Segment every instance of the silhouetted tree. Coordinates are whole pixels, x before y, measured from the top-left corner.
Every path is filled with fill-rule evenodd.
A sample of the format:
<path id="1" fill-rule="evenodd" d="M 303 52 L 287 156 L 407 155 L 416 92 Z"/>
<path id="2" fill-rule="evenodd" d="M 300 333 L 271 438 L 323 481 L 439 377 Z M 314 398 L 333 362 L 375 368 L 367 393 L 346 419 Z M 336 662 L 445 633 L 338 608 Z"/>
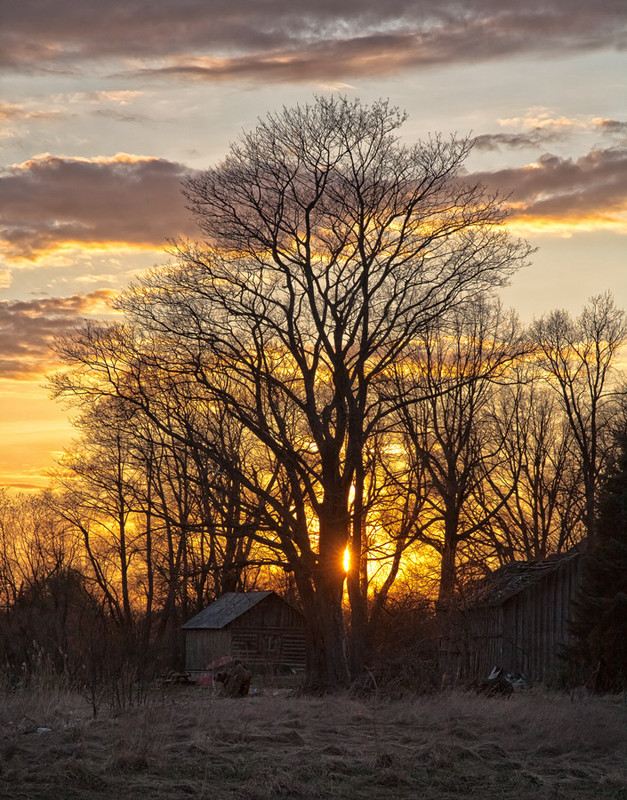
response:
<path id="1" fill-rule="evenodd" d="M 582 485 L 580 458 L 574 440 L 574 435 L 556 395 L 538 380 L 528 379 L 516 386 L 503 388 L 498 394 L 492 411 L 493 423 L 499 430 L 501 443 L 494 468 L 487 472 L 480 488 L 489 506 L 495 507 L 495 497 L 502 501 L 485 531 L 485 542 L 497 556 L 501 564 L 516 560 L 539 560 L 568 549 L 585 536 L 585 496 Z"/>
<path id="2" fill-rule="evenodd" d="M 627 321 L 624 310 L 617 307 L 610 293 L 592 297 L 575 320 L 566 311 L 556 310 L 536 322 L 534 328 L 540 354 L 540 363 L 543 367 L 549 384 L 557 392 L 572 430 L 581 463 L 583 485 L 585 494 L 585 522 L 588 535 L 593 536 L 595 531 L 597 483 L 603 462 L 603 432 L 610 420 L 616 397 L 612 377 L 617 355 L 627 338 Z"/>
<path id="3" fill-rule="evenodd" d="M 345 548 L 365 527 L 351 517 L 362 512 L 361 490 L 366 440 L 400 401 L 381 390 L 391 366 L 412 358 L 413 343 L 422 330 L 469 300 L 498 286 L 525 260 L 529 249 L 497 228 L 507 214 L 500 200 L 459 176 L 470 141 L 437 138 L 412 146 L 400 145 L 397 132 L 406 117 L 383 101 L 367 106 L 344 99 L 318 98 L 313 104 L 286 109 L 261 121 L 254 131 L 241 135 L 222 164 L 186 181 L 186 196 L 205 239 L 201 244 L 180 244 L 175 251 L 179 263 L 154 271 L 120 301 L 144 351 L 153 350 L 151 369 L 164 369 L 189 391 L 189 401 L 223 409 L 243 430 L 250 445 L 250 463 L 213 459 L 257 501 L 259 528 L 252 534 L 293 572 L 308 623 L 308 686 L 313 689 L 332 689 L 350 682 L 342 607 Z M 115 335 L 110 340 L 114 348 L 103 359 L 97 354 L 106 335 L 93 332 L 66 341 L 60 348 L 74 371 L 58 384 L 62 391 L 87 391 L 99 380 L 100 388 L 139 406 L 157 424 L 163 424 L 148 399 L 135 362 L 127 361 L 121 383 L 110 367 L 120 355 Z M 359 646 L 360 624 L 351 627 Z"/>
<path id="4" fill-rule="evenodd" d="M 422 498 L 423 508 L 415 533 L 416 538 L 435 549 L 440 556 L 439 601 L 450 600 L 456 588 L 460 550 L 481 535 L 507 498 L 492 494 L 488 503 L 482 485 L 494 470 L 508 432 L 494 425 L 489 412 L 493 399 L 501 384 L 517 380 L 517 374 L 512 368 L 528 349 L 526 337 L 514 314 L 503 312 L 499 305 L 481 300 L 458 310 L 448 324 L 431 326 L 424 334 L 416 354 L 414 369 L 399 376 L 399 394 L 415 398 L 416 402 L 402 406 L 399 416 L 401 425 L 406 433 L 408 458 L 420 462 L 427 476 L 426 498 Z"/>
<path id="5" fill-rule="evenodd" d="M 596 536 L 584 558 L 582 587 L 574 606 L 573 634 L 575 638 L 570 654 L 576 665 L 584 670 L 584 677 L 600 692 L 623 690 L 627 688 L 627 429 L 619 441 L 618 453 L 606 479 L 600 496 Z"/>

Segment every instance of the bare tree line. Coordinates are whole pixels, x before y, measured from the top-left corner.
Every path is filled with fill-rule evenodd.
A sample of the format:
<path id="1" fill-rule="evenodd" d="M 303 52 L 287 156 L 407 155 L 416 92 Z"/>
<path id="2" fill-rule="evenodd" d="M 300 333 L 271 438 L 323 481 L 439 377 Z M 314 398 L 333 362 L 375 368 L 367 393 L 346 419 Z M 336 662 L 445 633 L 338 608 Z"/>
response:
<path id="1" fill-rule="evenodd" d="M 145 647 L 158 640 L 174 651 L 180 623 L 223 591 L 279 584 L 301 605 L 308 622 L 308 686 L 315 690 L 345 685 L 367 665 L 388 599 L 407 581 L 419 581 L 423 591 L 447 603 L 469 580 L 502 563 L 561 552 L 594 531 L 596 489 L 614 424 L 625 407 L 613 371 L 626 334 L 625 316 L 608 294 L 592 298 L 577 319 L 555 311 L 526 329 L 495 300 L 495 292 L 530 254 L 500 226 L 507 213 L 502 200 L 465 181 L 462 172 L 469 142 L 435 138 L 412 147 L 400 144 L 396 133 L 405 117 L 382 101 L 371 106 L 321 98 L 314 105 L 282 110 L 239 139 L 221 165 L 187 181 L 186 194 L 203 236 L 202 243 L 177 243 L 174 264 L 155 270 L 118 299 L 124 323 L 88 326 L 56 344 L 67 367 L 52 378 L 53 392 L 79 410 L 80 440 L 65 458 L 45 507 L 67 541 L 70 562 L 108 618 Z M 8 573 L 6 608 L 14 605 L 31 576 L 27 559 L 15 567 L 11 532 L 4 535 L 0 569 Z M 25 564 L 29 578 L 15 579 Z"/>

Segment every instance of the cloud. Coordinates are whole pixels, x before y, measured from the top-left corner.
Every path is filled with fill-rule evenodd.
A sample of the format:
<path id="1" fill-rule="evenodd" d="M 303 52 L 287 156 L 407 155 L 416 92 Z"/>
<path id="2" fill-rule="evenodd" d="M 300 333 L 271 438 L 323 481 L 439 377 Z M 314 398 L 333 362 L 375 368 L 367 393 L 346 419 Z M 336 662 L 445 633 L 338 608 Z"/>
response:
<path id="1" fill-rule="evenodd" d="M 154 2 L 148 7 L 144 0 L 131 0 L 104 6 L 95 0 L 68 0 L 54 4 L 42 4 L 36 0 L 22 0 L 5 8 L 1 49 L 5 66 L 37 70 L 74 70 L 79 62 L 96 59 L 120 60 L 156 74 L 211 80 L 337 80 L 357 74 L 387 75 L 410 66 L 486 60 L 523 53 L 557 54 L 574 50 L 584 51 L 625 46 L 626 5 L 612 0 L 601 0 L 592 6 L 583 0 L 531 0 L 523 5 L 516 0 L 471 0 L 463 4 L 448 0 L 436 4 L 429 0 L 326 0 L 317 2 L 266 0 L 263 4 L 252 0 L 187 0 L 183 3 Z"/>
<path id="2" fill-rule="evenodd" d="M 8 102 L 0 102 L 0 122 L 5 123 L 0 129 L 0 138 L 6 139 L 22 138 L 28 129 L 35 129 L 36 124 L 42 122 L 46 123 L 51 120 L 65 120 L 76 116 L 87 108 L 87 113 L 97 117 L 109 118 L 119 122 L 150 123 L 154 121 L 148 116 L 133 112 L 130 107 L 136 99 L 146 95 L 146 92 L 126 90 L 118 91 L 101 91 L 66 93 L 56 93 L 48 96 L 45 102 L 45 107 L 33 107 L 34 101 L 24 103 Z"/>
<path id="3" fill-rule="evenodd" d="M 3 475 L 3 486 L 12 489 L 19 491 L 40 490 L 45 487 L 45 485 L 26 482 L 18 478 L 17 480 L 13 480 L 9 477 L 7 481 L 7 475 Z M 45 479 L 46 484 L 49 483 L 49 477 L 46 475 L 41 477 Z"/>
<path id="4" fill-rule="evenodd" d="M 0 121 L 19 122 L 32 119 L 47 119 L 56 118 L 63 116 L 62 112 L 55 110 L 32 110 L 21 104 L 9 103 L 0 102 Z"/>
<path id="5" fill-rule="evenodd" d="M 627 122 L 609 119 L 599 118 L 594 120 L 594 122 L 602 132 L 612 135 L 627 136 Z"/>
<path id="6" fill-rule="evenodd" d="M 65 252 L 80 249 L 127 249 L 162 250 L 167 239 L 198 238 L 198 232 L 181 194 L 180 182 L 188 171 L 183 165 L 165 160 L 122 154 L 112 157 L 73 159 L 45 154 L 10 168 L 0 179 L 0 237 L 7 264 L 45 261 L 50 265 Z M 468 177 L 509 196 L 517 221 L 582 225 L 602 224 L 625 230 L 627 203 L 627 147 L 594 150 L 576 160 L 545 154 L 535 163 L 524 167 L 477 173 Z M 499 134 L 485 138 L 483 147 L 505 141 L 508 146 L 524 146 L 531 141 L 529 134 Z"/>
<path id="7" fill-rule="evenodd" d="M 110 109 L 104 108 L 92 111 L 91 114 L 96 117 L 109 118 L 119 122 L 129 122 L 143 124 L 154 122 L 149 116 L 120 111 L 116 109 Z"/>
<path id="8" fill-rule="evenodd" d="M 504 134 L 482 134 L 473 138 L 473 144 L 477 149 L 485 151 L 493 151 L 504 147 L 518 149 L 522 149 L 535 147 L 542 145 L 559 137 L 538 130 L 530 133 Z"/>
<path id="9" fill-rule="evenodd" d="M 111 290 L 101 289 L 89 294 L 66 297 L 53 297 L 22 301 L 0 301 L 0 379 L 29 380 L 40 378 L 47 372 L 59 364 L 56 359 L 49 346 L 55 338 L 68 332 L 79 325 L 86 315 L 103 315 L 108 309 L 108 301 L 116 294 Z"/>
<path id="10" fill-rule="evenodd" d="M 53 101 L 67 103 L 85 103 L 92 104 L 113 103 L 121 105 L 127 105 L 136 99 L 145 95 L 145 92 L 134 90 L 98 90 L 87 92 L 78 92 L 52 95 Z"/>
<path id="11" fill-rule="evenodd" d="M 588 118 L 557 116 L 549 109 L 543 108 L 532 108 L 523 116 L 508 118 L 502 118 L 498 120 L 500 127 L 520 127 L 524 130 L 530 130 L 536 132 L 545 132 L 548 136 L 563 135 L 578 130 L 586 130 L 595 127 L 595 121 Z"/>
<path id="12" fill-rule="evenodd" d="M 541 227 L 559 226 L 584 227 L 609 227 L 620 233 L 627 233 L 627 148 L 616 147 L 605 149 L 595 149 L 577 159 L 563 158 L 549 154 L 543 155 L 536 163 L 517 169 L 506 169 L 494 172 L 475 173 L 466 179 L 485 184 L 490 189 L 509 195 L 514 212 L 513 222 Z"/>
<path id="13" fill-rule="evenodd" d="M 113 157 L 69 158 L 44 154 L 8 169 L 0 178 L 0 237 L 7 260 L 26 259 L 36 260 L 48 252 L 74 245 L 110 246 L 118 244 L 128 247 L 161 249 L 169 237 L 197 234 L 181 194 L 181 180 L 189 170 L 180 164 L 161 159 L 119 154 Z"/>
<path id="14" fill-rule="evenodd" d="M 531 110 L 522 116 L 497 120 L 502 128 L 520 128 L 518 132 L 481 134 L 473 138 L 473 145 L 479 150 L 492 151 L 504 148 L 522 149 L 543 146 L 550 142 L 564 141 L 576 133 L 606 134 L 622 138 L 627 134 L 627 123 L 616 120 L 586 116 L 573 117 L 555 116 L 550 110 L 541 108 Z"/>

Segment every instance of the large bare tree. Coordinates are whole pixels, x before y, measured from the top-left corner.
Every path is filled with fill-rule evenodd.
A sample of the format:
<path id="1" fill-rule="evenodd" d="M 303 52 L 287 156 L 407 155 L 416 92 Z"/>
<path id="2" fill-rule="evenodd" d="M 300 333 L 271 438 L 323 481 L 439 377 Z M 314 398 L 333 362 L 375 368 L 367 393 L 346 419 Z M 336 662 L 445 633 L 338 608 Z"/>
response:
<path id="1" fill-rule="evenodd" d="M 506 213 L 500 199 L 462 178 L 460 172 L 469 150 L 469 141 L 436 137 L 409 147 L 398 139 L 404 115 L 383 101 L 367 106 L 341 98 L 318 98 L 312 104 L 288 108 L 268 117 L 234 143 L 222 164 L 188 180 L 184 192 L 205 240 L 198 244 L 178 243 L 175 263 L 156 271 L 133 287 L 120 302 L 140 340 L 159 342 L 159 366 L 187 380 L 191 399 L 221 408 L 247 432 L 253 463 L 243 464 L 225 460 L 219 469 L 231 472 L 259 500 L 259 537 L 277 550 L 294 576 L 309 625 L 309 688 L 326 690 L 350 681 L 342 609 L 344 579 L 343 557 L 351 536 L 358 536 L 365 526 L 351 518 L 363 511 L 364 446 L 370 435 L 399 403 L 387 391 L 391 366 L 412 358 L 413 342 L 425 328 L 468 301 L 502 284 L 525 260 L 529 250 L 499 227 Z M 140 404 L 136 376 L 130 374 L 114 388 Z M 84 344 L 64 347 L 69 362 L 90 362 Z M 157 412 L 144 403 L 144 409 L 159 424 Z"/>

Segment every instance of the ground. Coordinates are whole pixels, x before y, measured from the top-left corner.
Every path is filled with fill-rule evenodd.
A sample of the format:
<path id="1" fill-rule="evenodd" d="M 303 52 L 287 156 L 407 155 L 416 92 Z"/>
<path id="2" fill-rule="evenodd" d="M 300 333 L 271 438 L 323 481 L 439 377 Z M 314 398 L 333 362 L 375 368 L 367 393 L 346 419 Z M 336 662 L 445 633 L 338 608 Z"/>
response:
<path id="1" fill-rule="evenodd" d="M 337 800 L 447 800 L 466 796 L 479 800 L 627 800 L 627 697 L 580 697 L 534 690 L 506 699 L 453 691 L 430 696 L 388 700 L 380 696 L 356 697 L 348 695 L 320 698 L 294 696 L 285 689 L 266 688 L 242 699 L 224 699 L 201 687 L 174 687 L 168 690 L 152 689 L 136 704 L 115 713 L 103 706 L 94 720 L 85 698 L 60 691 L 4 692 L 0 697 L 0 797 L 9 800 L 118 800 L 176 800 L 183 798 L 234 800 L 269 800 L 273 798 L 333 798 Z"/>

